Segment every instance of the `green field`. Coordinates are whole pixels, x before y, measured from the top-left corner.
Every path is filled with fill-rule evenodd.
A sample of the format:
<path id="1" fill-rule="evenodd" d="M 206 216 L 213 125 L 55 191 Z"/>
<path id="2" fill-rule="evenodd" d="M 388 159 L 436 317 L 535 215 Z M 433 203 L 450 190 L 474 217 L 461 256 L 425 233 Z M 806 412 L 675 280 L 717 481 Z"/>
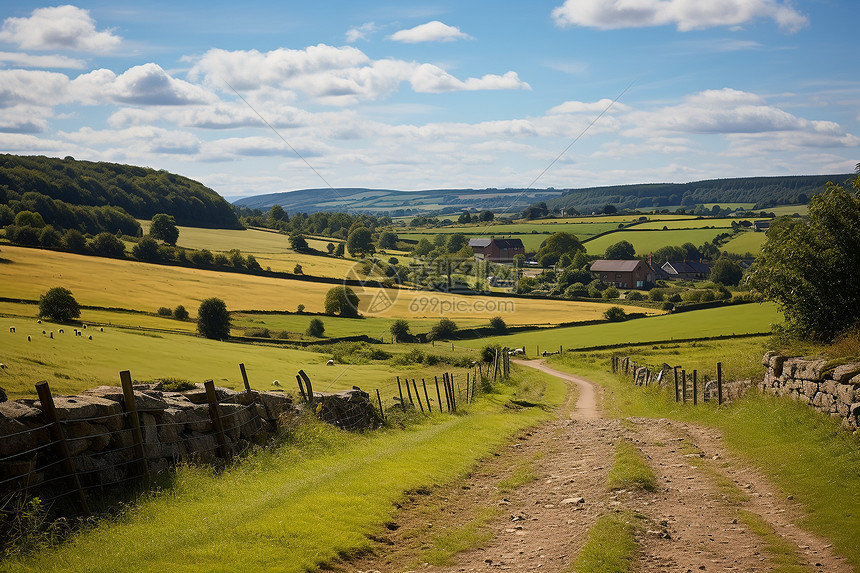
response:
<path id="1" fill-rule="evenodd" d="M 761 252 L 761 249 L 766 239 L 766 233 L 760 232 L 747 231 L 739 234 L 734 237 L 720 247 L 720 251 L 725 251 L 742 255 L 749 252 L 755 255 Z"/>
<path id="2" fill-rule="evenodd" d="M 795 214 L 802 216 L 808 216 L 809 210 L 807 205 L 787 205 L 785 206 L 780 206 L 767 208 L 765 211 L 774 213 L 777 217 L 782 216 L 791 216 Z"/>
<path id="3" fill-rule="evenodd" d="M 517 333 L 505 336 L 459 342 L 458 345 L 475 348 L 488 344 L 498 344 L 514 348 L 525 347 L 527 355 L 534 355 L 537 346 L 542 351 L 555 351 L 561 345 L 566 349 L 573 349 L 615 344 L 636 343 L 769 332 L 773 323 L 782 322 L 782 317 L 774 303 L 749 303 L 708 309 L 619 322 L 557 328 Z"/>
<path id="4" fill-rule="evenodd" d="M 701 229 L 706 228 L 727 229 L 731 229 L 733 223 L 739 223 L 742 221 L 750 221 L 765 220 L 760 218 L 695 218 L 684 220 L 651 220 L 647 222 L 636 225 L 633 229 L 640 230 L 653 229 L 662 230 L 665 225 L 669 230 L 678 229 Z"/>
<path id="5" fill-rule="evenodd" d="M 624 230 L 601 236 L 593 240 L 583 243 L 589 255 L 599 255 L 604 253 L 607 247 L 625 239 L 633 245 L 637 254 L 641 255 L 651 253 L 662 247 L 669 246 L 679 246 L 689 242 L 697 246 L 711 240 L 719 234 L 724 233 L 725 229 L 715 228 L 717 229 L 702 229 L 648 230 L 643 231 L 629 230 Z"/>

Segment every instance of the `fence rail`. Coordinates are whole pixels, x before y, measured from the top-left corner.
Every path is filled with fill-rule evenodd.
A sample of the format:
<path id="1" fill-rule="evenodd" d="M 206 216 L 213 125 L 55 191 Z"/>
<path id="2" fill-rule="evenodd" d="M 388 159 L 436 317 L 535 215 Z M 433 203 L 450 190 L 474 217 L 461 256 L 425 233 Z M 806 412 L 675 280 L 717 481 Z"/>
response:
<path id="1" fill-rule="evenodd" d="M 716 379 L 703 378 L 699 384 L 698 370 L 694 369 L 689 373 L 680 366 L 670 366 L 666 365 L 658 369 L 654 369 L 646 364 L 638 364 L 629 357 L 614 355 L 611 362 L 611 368 L 613 373 L 632 377 L 634 384 L 641 386 L 657 385 L 661 386 L 672 385 L 674 389 L 674 396 L 675 402 L 698 404 L 700 394 L 703 402 L 708 402 L 716 399 L 721 406 L 724 402 L 723 389 L 723 375 L 721 362 L 716 362 Z"/>

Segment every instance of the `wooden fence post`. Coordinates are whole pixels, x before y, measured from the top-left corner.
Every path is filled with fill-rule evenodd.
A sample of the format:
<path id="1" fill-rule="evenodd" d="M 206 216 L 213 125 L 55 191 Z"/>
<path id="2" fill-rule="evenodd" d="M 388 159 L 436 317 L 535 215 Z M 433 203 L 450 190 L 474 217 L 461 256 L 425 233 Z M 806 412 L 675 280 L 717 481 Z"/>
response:
<path id="1" fill-rule="evenodd" d="M 385 415 L 381 398 L 379 389 L 377 387 L 376 392 L 377 396 L 380 410 L 380 414 L 383 421 L 385 421 Z"/>
<path id="2" fill-rule="evenodd" d="M 410 387 L 408 378 L 405 378 L 405 383 L 407 390 L 407 394 L 410 401 L 410 405 L 414 408 L 414 402 L 412 397 L 412 393 Z"/>
<path id="3" fill-rule="evenodd" d="M 457 411 L 457 400 L 454 382 L 453 375 L 449 373 L 448 376 L 451 395 L 452 410 L 455 412 Z"/>
<path id="4" fill-rule="evenodd" d="M 720 406 L 723 402 L 722 374 L 722 367 L 721 362 L 717 362 L 717 375 L 718 397 L 718 403 Z"/>
<path id="5" fill-rule="evenodd" d="M 693 397 L 693 405 L 697 405 L 697 371 L 698 370 L 694 369 L 692 375 Z"/>
<path id="6" fill-rule="evenodd" d="M 444 411 L 441 400 L 441 396 L 439 387 L 438 376 L 434 376 L 437 395 L 437 399 L 439 406 L 440 413 L 443 413 Z"/>
<path id="7" fill-rule="evenodd" d="M 423 415 L 424 411 L 424 410 L 417 387 L 416 381 L 414 378 L 412 381 L 413 388 L 415 392 L 415 397 L 419 404 L 420 409 Z"/>
<path id="8" fill-rule="evenodd" d="M 400 403 L 404 412 L 406 411 L 405 403 L 402 392 L 402 388 L 399 376 L 397 376 L 397 382 L 400 400 Z"/>
<path id="9" fill-rule="evenodd" d="M 245 390 L 249 394 L 251 390 L 250 386 L 244 363 L 239 364 L 240 371 L 242 376 Z"/>
<path id="10" fill-rule="evenodd" d="M 673 368 L 674 372 L 674 378 L 675 398 L 675 402 L 678 402 L 678 392 L 679 388 L 678 373 L 678 367 L 676 366 Z"/>
<path id="11" fill-rule="evenodd" d="M 219 406 L 213 380 L 205 380 L 204 386 L 209 407 L 210 414 L 216 434 L 221 459 L 230 460 L 229 450 L 228 448 Z"/>
<path id="12" fill-rule="evenodd" d="M 62 459 L 65 471 L 78 495 L 78 502 L 83 513 L 88 514 L 89 510 L 86 496 L 83 490 L 78 476 L 74 467 L 62 427 L 58 419 L 52 395 L 47 381 L 36 383 L 36 390 L 42 405 L 42 409 L 50 425 L 50 431 L 58 453 Z"/>
<path id="13" fill-rule="evenodd" d="M 303 401 L 307 402 L 307 398 L 304 387 L 303 382 L 301 378 L 298 374 L 296 374 L 296 378 L 301 396 Z"/>
<path id="14" fill-rule="evenodd" d="M 314 395 L 311 381 L 307 374 L 301 369 L 298 372 L 305 384 L 306 385 L 308 401 L 311 406 L 313 405 L 314 401 Z"/>
<path id="15" fill-rule="evenodd" d="M 687 392 L 686 370 L 682 368 L 682 403 L 686 403 L 686 390 Z"/>
<path id="16" fill-rule="evenodd" d="M 128 414 L 129 423 L 131 427 L 134 449 L 134 454 L 142 477 L 149 479 L 149 475 L 148 464 L 145 457 L 142 434 L 140 424 L 139 416 L 136 409 L 132 378 L 129 371 L 120 371 L 120 376 L 123 393 L 123 404 L 125 412 Z"/>
<path id="17" fill-rule="evenodd" d="M 427 411 L 428 409 L 428 413 L 432 413 L 432 409 L 431 407 L 425 379 L 422 378 L 422 384 L 425 396 L 425 399 L 428 406 Z"/>

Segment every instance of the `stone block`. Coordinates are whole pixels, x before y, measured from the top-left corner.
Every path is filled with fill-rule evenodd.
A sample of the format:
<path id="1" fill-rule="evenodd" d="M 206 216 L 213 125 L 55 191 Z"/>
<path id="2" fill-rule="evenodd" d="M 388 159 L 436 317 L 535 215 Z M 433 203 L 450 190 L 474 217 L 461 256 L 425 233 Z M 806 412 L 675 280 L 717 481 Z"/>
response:
<path id="1" fill-rule="evenodd" d="M 836 390 L 837 384 L 832 380 L 825 380 L 821 385 L 821 391 L 834 396 L 836 395 Z"/>
<path id="2" fill-rule="evenodd" d="M 794 375 L 799 378 L 810 380 L 819 381 L 823 379 L 823 371 L 828 361 L 823 359 L 819 359 L 815 360 L 804 360 L 797 363 L 797 369 Z"/>
<path id="3" fill-rule="evenodd" d="M 784 365 L 786 358 L 782 356 L 774 354 L 770 358 L 766 365 L 772 370 L 775 377 L 782 377 L 784 369 Z"/>
<path id="4" fill-rule="evenodd" d="M 212 424 L 208 406 L 197 406 L 192 409 L 186 411 L 186 421 L 185 425 L 186 429 L 196 432 L 207 432 L 212 431 Z"/>
<path id="5" fill-rule="evenodd" d="M 809 380 L 802 380 L 803 393 L 810 399 L 814 398 L 819 391 L 819 383 Z"/>
<path id="6" fill-rule="evenodd" d="M 58 419 L 63 420 L 77 420 L 107 417 L 122 413 L 122 408 L 118 402 L 93 396 L 54 396 L 53 398 Z M 41 403 L 37 400 L 34 406 L 41 409 Z"/>
<path id="7" fill-rule="evenodd" d="M 134 390 L 135 406 L 136 410 L 141 411 L 157 411 L 164 410 L 167 406 L 167 402 L 165 401 L 161 392 L 150 391 Z M 81 395 L 95 396 L 114 401 L 124 405 L 124 395 L 121 387 L 117 386 L 101 386 L 96 388 L 84 391 Z"/>
<path id="8" fill-rule="evenodd" d="M 293 410 L 293 402 L 290 396 L 274 392 L 259 392 L 259 399 L 265 409 L 265 418 L 272 422 L 277 422 L 282 413 Z"/>
<path id="9" fill-rule="evenodd" d="M 832 379 L 838 383 L 848 383 L 849 381 L 860 373 L 860 363 L 850 363 L 835 367 L 831 375 Z"/>

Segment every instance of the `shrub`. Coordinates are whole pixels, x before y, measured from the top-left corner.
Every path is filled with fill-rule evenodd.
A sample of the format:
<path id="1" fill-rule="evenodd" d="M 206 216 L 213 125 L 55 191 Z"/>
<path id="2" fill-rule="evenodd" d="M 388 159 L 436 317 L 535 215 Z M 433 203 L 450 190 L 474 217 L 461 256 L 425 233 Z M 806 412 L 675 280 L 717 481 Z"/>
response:
<path id="1" fill-rule="evenodd" d="M 619 297 L 619 293 L 618 289 L 614 286 L 609 286 L 603 291 L 602 296 L 603 298 L 608 300 L 611 299 L 616 299 Z"/>
<path id="2" fill-rule="evenodd" d="M 403 319 L 396 319 L 390 326 L 390 332 L 394 338 L 395 341 L 402 341 L 407 340 L 412 337 L 409 332 L 409 324 L 407 320 Z"/>
<path id="3" fill-rule="evenodd" d="M 662 310 L 671 312 L 674 308 L 674 304 L 671 302 L 663 302 L 665 303 L 661 306 Z"/>
<path id="4" fill-rule="evenodd" d="M 297 275 L 302 275 L 303 273 L 303 269 L 301 264 L 296 264 L 293 269 L 293 273 Z"/>
<path id="5" fill-rule="evenodd" d="M 324 305 L 324 313 L 330 315 L 337 315 L 344 317 L 354 318 L 358 316 L 358 305 L 359 301 L 358 297 L 351 288 L 344 286 L 338 286 L 331 289 L 327 292 Z"/>
<path id="6" fill-rule="evenodd" d="M 433 326 L 428 336 L 429 340 L 446 340 L 453 337 L 457 328 L 456 324 L 451 319 L 445 318 L 441 318 L 439 323 Z"/>
<path id="7" fill-rule="evenodd" d="M 62 287 L 55 287 L 50 289 L 44 294 L 40 296 L 39 305 L 39 316 L 48 318 L 57 322 L 64 322 L 80 316 L 80 306 L 72 295 L 71 291 Z"/>
<path id="8" fill-rule="evenodd" d="M 490 319 L 490 326 L 494 333 L 503 334 L 507 332 L 507 326 L 501 316 L 497 316 Z"/>
<path id="9" fill-rule="evenodd" d="M 604 317 L 608 320 L 612 322 L 623 321 L 627 319 L 627 315 L 623 308 L 616 306 L 612 306 L 604 312 Z"/>
<path id="10" fill-rule="evenodd" d="M 189 315 L 188 311 L 187 311 L 183 305 L 177 305 L 173 311 L 173 315 L 175 319 L 183 321 L 188 319 Z"/>
<path id="11" fill-rule="evenodd" d="M 636 290 L 629 292 L 626 297 L 627 300 L 634 301 L 639 301 L 643 300 L 644 296 L 640 291 L 634 291 Z"/>
<path id="12" fill-rule="evenodd" d="M 584 284 L 580 282 L 576 282 L 571 285 L 565 290 L 564 294 L 567 298 L 584 297 L 588 296 L 590 290 Z"/>
<path id="13" fill-rule="evenodd" d="M 501 351 L 501 347 L 498 345 L 488 345 L 483 347 L 481 351 L 481 360 L 485 363 L 492 363 L 495 358 L 496 353 Z"/>
<path id="14" fill-rule="evenodd" d="M 157 314 L 161 316 L 170 316 L 172 315 L 172 311 L 170 308 L 166 307 L 161 307 L 157 309 Z"/>
<path id="15" fill-rule="evenodd" d="M 322 320 L 318 318 L 312 318 L 306 331 L 307 336 L 322 337 L 325 330 L 325 328 Z"/>
<path id="16" fill-rule="evenodd" d="M 267 328 L 262 328 L 256 327 L 254 328 L 249 328 L 245 330 L 244 334 L 246 337 L 261 338 L 271 338 L 271 331 Z"/>
<path id="17" fill-rule="evenodd" d="M 660 302 L 664 300 L 664 294 L 662 290 L 658 288 L 654 288 L 649 291 L 649 296 L 650 300 L 656 302 Z"/>
<path id="18" fill-rule="evenodd" d="M 301 304 L 300 303 L 297 307 L 297 314 L 301 314 L 303 313 L 305 309 L 305 305 Z"/>
<path id="19" fill-rule="evenodd" d="M 202 302 L 198 310 L 198 332 L 207 338 L 214 339 L 228 339 L 230 331 L 230 318 L 224 301 L 215 297 L 206 299 Z"/>
<path id="20" fill-rule="evenodd" d="M 107 232 L 101 232 L 94 237 L 90 243 L 90 248 L 94 254 L 108 257 L 119 258 L 123 258 L 125 253 L 125 248 L 123 243 L 114 234 Z"/>

